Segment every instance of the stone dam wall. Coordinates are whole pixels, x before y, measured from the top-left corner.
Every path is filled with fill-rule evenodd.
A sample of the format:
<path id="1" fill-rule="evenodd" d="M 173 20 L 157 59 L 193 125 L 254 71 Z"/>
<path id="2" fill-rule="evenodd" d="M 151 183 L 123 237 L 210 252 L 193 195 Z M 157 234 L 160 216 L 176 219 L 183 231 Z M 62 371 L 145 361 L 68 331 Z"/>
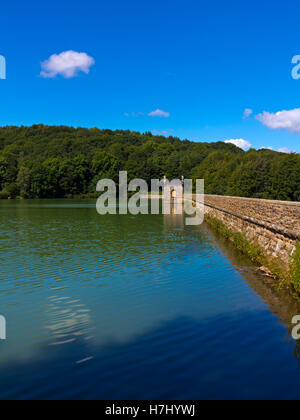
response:
<path id="1" fill-rule="evenodd" d="M 300 203 L 275 201 L 267 200 L 205 195 L 205 213 L 210 215 L 219 220 L 234 232 L 244 233 L 250 242 L 260 246 L 268 257 L 279 259 L 286 267 L 288 267 L 295 249 L 295 245 L 300 239 Z"/>

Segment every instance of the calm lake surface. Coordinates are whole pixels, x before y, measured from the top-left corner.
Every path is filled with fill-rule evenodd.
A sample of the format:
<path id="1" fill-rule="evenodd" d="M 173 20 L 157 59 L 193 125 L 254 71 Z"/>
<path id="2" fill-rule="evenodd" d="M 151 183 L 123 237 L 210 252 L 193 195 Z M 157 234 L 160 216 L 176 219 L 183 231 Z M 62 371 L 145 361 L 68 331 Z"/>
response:
<path id="1" fill-rule="evenodd" d="M 0 341 L 0 398 L 21 399 L 210 399 L 244 398 L 300 399 L 300 347 L 290 337 L 292 316 L 300 314 L 299 303 L 265 282 L 249 261 L 230 248 L 205 225 L 198 227 L 185 227 L 182 216 L 98 216 L 94 201 L 61 201 L 0 201 L 1 246 L 0 313 L 7 319 L 7 341 Z"/>

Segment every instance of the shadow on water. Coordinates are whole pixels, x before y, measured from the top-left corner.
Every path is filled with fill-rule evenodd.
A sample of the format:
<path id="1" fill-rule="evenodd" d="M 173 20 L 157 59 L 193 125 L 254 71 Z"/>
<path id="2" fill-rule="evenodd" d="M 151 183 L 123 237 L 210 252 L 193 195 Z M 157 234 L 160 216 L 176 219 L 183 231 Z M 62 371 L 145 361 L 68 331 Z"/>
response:
<path id="1" fill-rule="evenodd" d="M 41 347 L 38 353 L 30 362 L 12 362 L 1 369 L 1 378 L 0 393 L 1 399 L 172 399 L 300 399 L 300 372 L 295 359 L 290 358 L 290 352 L 294 351 L 300 367 L 300 348 L 288 339 L 285 328 L 278 326 L 275 317 L 272 324 L 269 319 L 265 326 L 260 322 L 267 314 L 259 314 L 246 311 L 223 315 L 197 323 L 192 318 L 180 317 L 157 327 L 125 343 L 114 343 L 100 347 L 92 346 L 80 339 L 57 347 L 49 346 Z M 257 331 L 255 337 L 251 334 L 253 330 Z M 277 327 L 276 336 L 272 331 Z"/>
<path id="2" fill-rule="evenodd" d="M 244 279 L 257 295 L 280 320 L 286 327 L 291 334 L 291 332 L 293 327 L 291 321 L 294 316 L 300 313 L 300 300 L 291 295 L 290 290 L 282 289 L 276 280 L 269 278 L 258 272 L 258 266 L 254 265 L 248 258 L 237 250 L 234 245 L 227 241 L 220 235 L 212 230 L 206 225 L 202 226 L 206 231 L 207 235 L 211 236 L 213 240 L 221 251 L 223 255 L 227 258 L 235 269 L 241 274 L 243 279 Z"/>

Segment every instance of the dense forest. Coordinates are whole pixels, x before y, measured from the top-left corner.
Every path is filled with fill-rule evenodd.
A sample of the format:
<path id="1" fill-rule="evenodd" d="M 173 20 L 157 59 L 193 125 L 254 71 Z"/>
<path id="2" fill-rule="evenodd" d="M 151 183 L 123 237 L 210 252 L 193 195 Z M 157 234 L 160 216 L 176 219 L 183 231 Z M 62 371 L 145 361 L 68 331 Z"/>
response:
<path id="1" fill-rule="evenodd" d="M 284 154 L 266 150 L 257 151 L 252 149 L 246 153 L 233 145 L 221 142 L 213 143 L 197 143 L 172 137 L 166 138 L 147 133 L 141 134 L 136 132 L 78 128 L 36 125 L 31 127 L 0 127 L 0 198 L 53 198 L 79 196 L 94 194 L 97 182 L 100 178 L 109 178 L 118 181 L 119 171 L 127 170 L 129 178 L 142 178 L 148 182 L 152 179 L 161 178 L 165 175 L 170 179 L 179 178 L 182 174 L 187 178 L 205 178 L 206 193 L 271 199 L 300 201 L 300 154 Z"/>

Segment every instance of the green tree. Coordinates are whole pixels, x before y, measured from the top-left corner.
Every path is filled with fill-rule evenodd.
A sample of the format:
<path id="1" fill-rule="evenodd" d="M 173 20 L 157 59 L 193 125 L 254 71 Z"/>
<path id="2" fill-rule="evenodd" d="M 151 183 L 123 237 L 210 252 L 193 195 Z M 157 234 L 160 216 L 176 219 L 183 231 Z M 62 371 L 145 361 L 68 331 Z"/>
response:
<path id="1" fill-rule="evenodd" d="M 31 189 L 31 176 L 29 168 L 25 166 L 21 166 L 18 172 L 16 183 L 19 189 L 20 195 L 23 198 L 28 198 L 30 197 Z"/>

